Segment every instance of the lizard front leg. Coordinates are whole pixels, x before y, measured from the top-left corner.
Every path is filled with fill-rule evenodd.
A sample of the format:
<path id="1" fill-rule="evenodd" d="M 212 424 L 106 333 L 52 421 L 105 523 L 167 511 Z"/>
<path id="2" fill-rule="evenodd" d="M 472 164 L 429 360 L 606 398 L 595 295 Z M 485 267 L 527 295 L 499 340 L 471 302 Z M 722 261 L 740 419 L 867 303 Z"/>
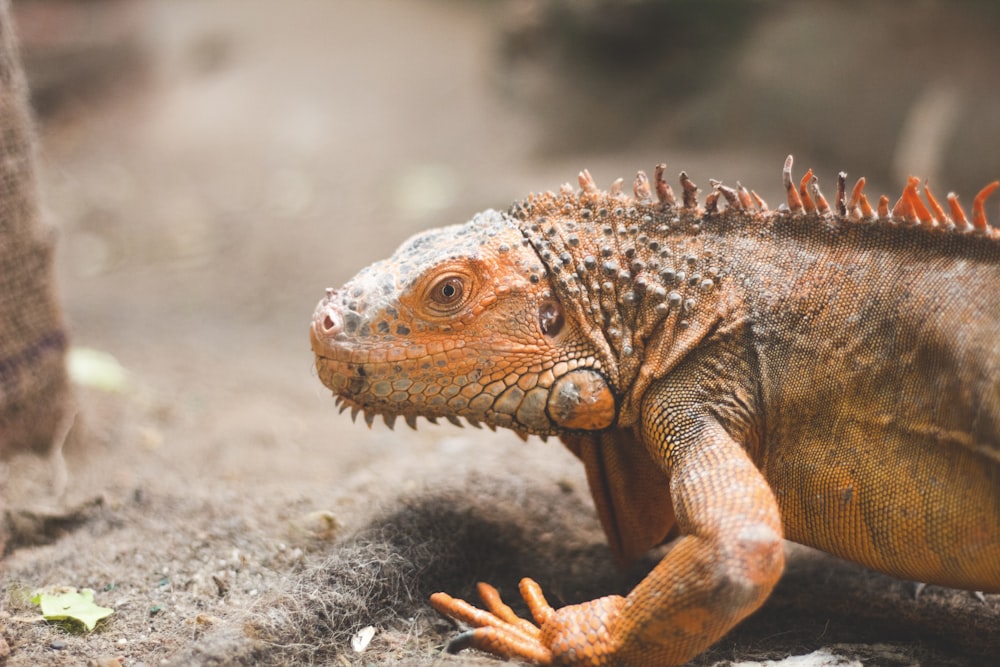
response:
<path id="1" fill-rule="evenodd" d="M 472 646 L 498 655 L 540 663 L 589 666 L 617 664 L 640 667 L 681 664 L 703 651 L 764 602 L 783 571 L 782 533 L 778 506 L 767 483 L 746 452 L 694 397 L 703 389 L 661 379 L 649 392 L 643 404 L 641 439 L 668 476 L 675 516 L 681 534 L 663 560 L 627 597 L 613 596 L 553 611 L 541 598 L 536 584 L 522 582 L 522 591 L 538 627 L 514 616 L 493 592 L 483 596 L 490 613 L 439 593 L 434 600 L 437 609 L 478 628 L 463 636 L 457 647 Z"/>
<path id="2" fill-rule="evenodd" d="M 701 653 L 764 602 L 780 577 L 784 564 L 780 512 L 772 491 L 746 451 L 712 415 L 705 397 L 705 378 L 690 379 L 674 376 L 657 382 L 643 400 L 641 438 L 655 460 L 660 462 L 669 478 L 674 512 L 680 534 L 669 553 L 627 597 L 615 635 L 623 665 L 677 665 Z"/>

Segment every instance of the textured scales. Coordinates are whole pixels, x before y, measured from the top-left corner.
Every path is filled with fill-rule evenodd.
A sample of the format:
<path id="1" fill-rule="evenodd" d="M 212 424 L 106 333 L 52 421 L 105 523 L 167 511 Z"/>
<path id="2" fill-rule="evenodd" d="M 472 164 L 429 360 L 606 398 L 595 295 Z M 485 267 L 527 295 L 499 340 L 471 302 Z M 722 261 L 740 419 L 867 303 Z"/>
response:
<path id="1" fill-rule="evenodd" d="M 625 564 L 666 540 L 674 540 L 668 554 L 627 597 L 611 596 L 554 611 L 531 579 L 520 586 L 535 623 L 517 618 L 492 587 L 480 586 L 485 611 L 440 592 L 431 598 L 435 608 L 474 627 L 451 644 L 544 664 L 676 665 L 697 655 L 765 601 L 783 571 L 782 536 L 896 576 L 974 590 L 1000 592 L 1000 244 L 1000 232 L 986 223 L 985 200 L 1000 184 L 992 182 L 973 199 L 971 219 L 951 193 L 943 205 L 913 177 L 897 201 L 867 199 L 862 178 L 850 189 L 842 172 L 832 201 L 825 199 L 811 170 L 796 183 L 789 156 L 783 171 L 787 202 L 773 211 L 753 191 L 713 181 L 706 197 L 683 171 L 676 196 L 657 165 L 652 182 L 640 171 L 628 196 L 619 180 L 605 193 L 584 170 L 577 188 L 530 196 L 504 213 L 486 211 L 468 223 L 422 233 L 320 301 L 310 331 L 319 375 L 345 409 L 415 426 L 417 416 L 511 428 L 520 434 L 556 435 L 583 461 L 600 519 L 616 557 Z"/>

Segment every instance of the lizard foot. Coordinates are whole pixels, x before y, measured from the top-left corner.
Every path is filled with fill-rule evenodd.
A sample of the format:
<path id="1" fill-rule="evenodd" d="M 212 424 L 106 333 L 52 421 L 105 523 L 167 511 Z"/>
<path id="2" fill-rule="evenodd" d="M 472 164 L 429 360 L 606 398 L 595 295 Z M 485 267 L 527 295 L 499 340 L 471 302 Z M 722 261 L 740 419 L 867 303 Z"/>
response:
<path id="1" fill-rule="evenodd" d="M 610 663 L 616 646 L 611 636 L 611 629 L 625 601 L 621 596 L 609 596 L 588 602 L 555 610 L 546 601 L 539 585 L 528 577 L 520 582 L 520 591 L 536 623 L 521 618 L 503 602 L 496 588 L 484 583 L 478 583 L 478 591 L 486 610 L 480 609 L 467 602 L 443 593 L 431 595 L 431 604 L 440 613 L 474 627 L 454 638 L 448 645 L 448 652 L 455 653 L 467 648 L 474 648 L 503 658 L 523 660 L 541 665 L 560 664 L 594 667 Z"/>

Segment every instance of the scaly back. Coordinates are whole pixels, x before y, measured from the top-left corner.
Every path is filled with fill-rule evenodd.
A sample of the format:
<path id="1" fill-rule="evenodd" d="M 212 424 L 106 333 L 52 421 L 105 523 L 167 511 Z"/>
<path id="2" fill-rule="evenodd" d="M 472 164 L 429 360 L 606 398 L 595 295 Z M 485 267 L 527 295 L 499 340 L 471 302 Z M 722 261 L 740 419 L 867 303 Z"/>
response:
<path id="1" fill-rule="evenodd" d="M 636 402 L 650 382 L 670 370 L 650 363 L 650 350 L 684 347 L 685 337 L 699 336 L 698 317 L 728 307 L 718 301 L 726 296 L 720 287 L 735 278 L 760 288 L 801 279 L 805 264 L 794 254 L 806 245 L 839 245 L 862 264 L 865 252 L 893 253 L 897 261 L 932 262 L 934 256 L 987 262 L 1000 271 L 1000 231 L 988 225 L 983 204 L 1000 182 L 989 183 L 974 199 L 971 220 L 951 192 L 944 208 L 925 184 L 926 203 L 920 198 L 919 179 L 911 177 L 895 205 L 883 194 L 873 207 L 864 192 L 865 178 L 860 178 L 848 193 L 845 173 L 840 172 L 832 208 L 818 186 L 818 180 L 810 169 L 795 187 L 790 155 L 782 169 L 787 201 L 774 211 L 754 192 L 737 183 L 735 189 L 712 179 L 710 192 L 700 201 L 698 187 L 681 171 L 679 199 L 664 179 L 665 164 L 657 165 L 652 185 L 644 172 L 637 172 L 632 197 L 624 193 L 620 178 L 606 191 L 600 190 L 586 170 L 579 174 L 579 191 L 565 183 L 559 192 L 531 195 L 508 210 L 545 265 L 558 298 L 600 351 L 611 383 L 626 395 L 623 426 L 634 420 Z"/>

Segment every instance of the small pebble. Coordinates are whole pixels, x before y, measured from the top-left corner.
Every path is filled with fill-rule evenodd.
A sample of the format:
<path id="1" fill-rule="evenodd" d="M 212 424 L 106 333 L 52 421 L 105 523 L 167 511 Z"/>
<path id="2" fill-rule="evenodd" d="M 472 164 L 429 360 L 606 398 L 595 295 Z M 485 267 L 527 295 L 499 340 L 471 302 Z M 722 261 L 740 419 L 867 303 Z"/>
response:
<path id="1" fill-rule="evenodd" d="M 65 640 L 59 639 L 55 639 L 50 644 L 50 648 L 57 650 L 62 650 L 66 648 L 67 644 Z"/>

